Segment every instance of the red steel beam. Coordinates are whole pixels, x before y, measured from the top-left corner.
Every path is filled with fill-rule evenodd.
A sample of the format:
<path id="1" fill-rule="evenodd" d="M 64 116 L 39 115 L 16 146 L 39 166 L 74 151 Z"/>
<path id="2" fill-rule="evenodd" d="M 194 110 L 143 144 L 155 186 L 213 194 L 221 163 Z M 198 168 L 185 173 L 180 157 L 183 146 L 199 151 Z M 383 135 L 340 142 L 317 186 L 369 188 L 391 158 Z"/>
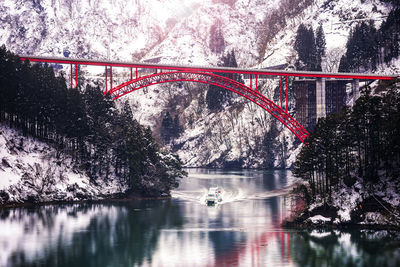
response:
<path id="1" fill-rule="evenodd" d="M 281 108 L 273 102 L 258 92 L 240 83 L 228 78 L 211 73 L 198 72 L 198 73 L 175 71 L 177 72 L 170 72 L 148 75 L 132 81 L 129 81 L 113 88 L 110 93 L 114 99 L 117 99 L 136 90 L 157 84 L 182 81 L 195 82 L 215 85 L 234 92 L 248 99 L 264 109 L 281 122 L 304 143 L 309 134 L 297 121 Z"/>
<path id="2" fill-rule="evenodd" d="M 112 61 L 90 60 L 77 59 L 49 57 L 21 56 L 20 59 L 24 61 L 28 60 L 32 62 L 42 62 L 64 64 L 75 64 L 99 66 L 127 67 L 146 68 L 156 68 L 166 70 L 191 71 L 200 72 L 238 73 L 245 74 L 263 75 L 272 76 L 283 76 L 306 77 L 337 78 L 371 80 L 391 80 L 400 77 L 400 74 L 392 75 L 371 74 L 351 73 L 325 73 L 321 72 L 299 71 L 265 70 L 267 69 L 250 69 L 222 67 L 214 67 L 192 66 L 178 65 L 156 64 L 149 63 L 121 62 Z"/>
<path id="3" fill-rule="evenodd" d="M 112 79 L 112 66 L 110 66 L 110 89 L 111 91 L 113 87 L 112 84 L 113 80 Z"/>

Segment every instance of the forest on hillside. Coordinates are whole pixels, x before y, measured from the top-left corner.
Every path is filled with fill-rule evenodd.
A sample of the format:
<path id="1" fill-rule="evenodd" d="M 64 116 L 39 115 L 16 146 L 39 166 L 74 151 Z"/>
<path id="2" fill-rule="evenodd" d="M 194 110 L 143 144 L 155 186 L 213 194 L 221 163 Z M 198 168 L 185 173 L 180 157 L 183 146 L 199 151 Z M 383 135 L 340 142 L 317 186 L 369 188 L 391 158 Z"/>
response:
<path id="1" fill-rule="evenodd" d="M 0 49 L 0 123 L 9 125 L 9 127 L 21 130 L 24 136 L 31 136 L 54 146 L 60 154 L 65 153 L 72 155 L 75 164 L 89 176 L 92 183 L 96 183 L 100 179 L 106 181 L 111 177 L 117 177 L 122 184 L 128 185 L 128 193 L 134 193 L 147 196 L 156 196 L 169 193 L 171 189 L 178 186 L 179 179 L 185 175 L 178 157 L 162 151 L 152 136 L 151 130 L 140 125 L 132 116 L 132 112 L 128 103 L 124 103 L 119 111 L 110 95 L 104 95 L 100 88 L 87 85 L 85 89 L 80 86 L 76 88 L 67 88 L 65 79 L 62 75 L 56 76 L 52 66 L 45 64 L 32 64 L 28 61 L 22 62 L 17 55 L 12 53 L 3 45 Z"/>
<path id="2" fill-rule="evenodd" d="M 345 49 L 345 53 L 341 58 L 337 65 L 338 69 L 333 69 L 326 64 L 333 60 L 326 53 L 326 43 L 324 31 L 321 24 L 314 33 L 314 28 L 301 23 L 298 28 L 294 48 L 297 53 L 296 69 L 300 70 L 317 71 L 322 71 L 322 62 L 325 61 L 325 70 L 323 71 L 356 72 L 376 71 L 377 66 L 390 63 L 390 61 L 399 57 L 400 21 L 400 8 L 393 8 L 383 23 L 376 29 L 374 21 L 363 21 L 352 28 L 349 33 L 349 37 Z"/>
<path id="3" fill-rule="evenodd" d="M 395 184 L 399 183 L 400 171 L 400 89 L 394 85 L 390 85 L 386 93 L 378 94 L 372 94 L 370 88 L 366 88 L 360 97 L 352 108 L 347 107 L 337 114 L 332 114 L 324 118 L 320 118 L 313 132 L 298 156 L 294 166 L 294 175 L 301 178 L 307 182 L 309 189 L 306 193 L 308 203 L 320 200 L 328 204 L 332 203 L 333 194 L 345 186 L 351 188 L 357 181 L 361 181 L 362 187 L 371 191 L 375 184 L 381 183 L 383 179 L 388 180 Z"/>
<path id="4" fill-rule="evenodd" d="M 345 106 L 341 111 L 320 119 L 297 157 L 293 171 L 294 175 L 306 182 L 296 190 L 308 204 L 304 214 L 297 219 L 306 221 L 316 214 L 330 217 L 331 222 L 338 218 L 340 222 L 367 223 L 368 219 L 373 223 L 391 224 L 400 222 L 397 192 L 400 190 L 400 141 L 400 89 L 397 80 L 381 81 L 371 87 L 367 85 L 362 88 L 361 97 L 350 107 Z M 399 57 L 400 19 L 400 9 L 396 7 L 396 1 L 389 1 L 395 6 L 381 26 L 376 29 L 373 22 L 360 22 L 351 29 L 346 46 L 346 51 L 337 65 L 339 72 L 373 72 Z M 325 54 L 320 45 L 325 43 L 321 26 L 314 35 L 313 29 L 302 24 L 298 28 L 295 46 L 298 56 L 297 67 L 306 70 L 321 70 L 321 60 Z"/>

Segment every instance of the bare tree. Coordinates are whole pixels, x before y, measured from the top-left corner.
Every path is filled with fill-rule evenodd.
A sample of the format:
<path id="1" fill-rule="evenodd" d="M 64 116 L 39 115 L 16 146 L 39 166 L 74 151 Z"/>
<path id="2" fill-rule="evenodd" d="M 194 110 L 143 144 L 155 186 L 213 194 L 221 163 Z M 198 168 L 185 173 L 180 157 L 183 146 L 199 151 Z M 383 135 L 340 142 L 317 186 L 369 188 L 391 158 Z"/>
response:
<path id="1" fill-rule="evenodd" d="M 343 55 L 346 52 L 341 48 L 337 47 L 329 50 L 327 50 L 326 55 L 322 60 L 322 70 L 326 72 L 337 72 L 339 68 L 339 66 L 340 60 Z"/>

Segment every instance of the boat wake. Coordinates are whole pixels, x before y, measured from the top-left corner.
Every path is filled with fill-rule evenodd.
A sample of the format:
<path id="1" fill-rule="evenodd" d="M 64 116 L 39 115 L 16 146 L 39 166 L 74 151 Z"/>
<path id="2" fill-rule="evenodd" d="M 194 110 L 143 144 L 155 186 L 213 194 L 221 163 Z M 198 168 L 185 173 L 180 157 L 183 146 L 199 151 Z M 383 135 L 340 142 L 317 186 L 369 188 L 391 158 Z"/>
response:
<path id="1" fill-rule="evenodd" d="M 292 189 L 294 184 L 278 189 L 255 193 L 251 193 L 241 188 L 232 190 L 227 189 L 227 190 L 224 189 L 221 195 L 223 200 L 217 204 L 220 205 L 240 201 L 257 200 L 268 199 L 268 198 L 287 195 Z M 202 188 L 198 190 L 185 191 L 183 190 L 175 190 L 171 192 L 172 197 L 179 199 L 198 203 L 202 205 L 206 205 L 206 199 L 208 192 L 208 188 Z"/>

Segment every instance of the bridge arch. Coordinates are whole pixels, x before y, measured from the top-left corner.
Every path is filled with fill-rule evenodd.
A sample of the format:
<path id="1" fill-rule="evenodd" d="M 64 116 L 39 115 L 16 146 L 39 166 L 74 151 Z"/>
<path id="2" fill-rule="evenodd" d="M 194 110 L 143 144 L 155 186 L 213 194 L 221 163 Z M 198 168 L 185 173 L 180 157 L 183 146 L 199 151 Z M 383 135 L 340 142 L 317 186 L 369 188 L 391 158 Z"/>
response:
<path id="1" fill-rule="evenodd" d="M 236 81 L 213 73 L 197 71 L 170 71 L 168 72 L 162 72 L 137 78 L 121 84 L 108 91 L 115 100 L 127 94 L 142 88 L 158 84 L 181 81 L 194 82 L 214 85 L 229 90 L 246 98 L 261 107 L 277 119 L 293 133 L 297 137 L 304 143 L 309 134 L 302 125 L 301 125 L 283 109 L 277 105 L 272 101 L 257 91 Z"/>

